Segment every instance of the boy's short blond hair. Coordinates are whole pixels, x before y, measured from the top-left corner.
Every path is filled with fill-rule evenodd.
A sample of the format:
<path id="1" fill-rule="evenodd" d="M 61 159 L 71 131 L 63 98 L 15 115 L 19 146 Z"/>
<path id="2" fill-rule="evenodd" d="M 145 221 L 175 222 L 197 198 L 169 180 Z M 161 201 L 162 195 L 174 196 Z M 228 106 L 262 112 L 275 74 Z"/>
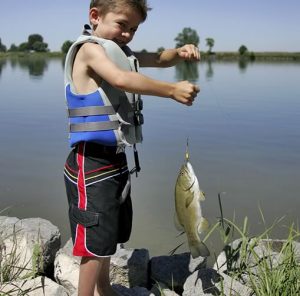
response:
<path id="1" fill-rule="evenodd" d="M 147 12 L 152 9 L 148 6 L 147 1 L 148 0 L 91 0 L 90 5 L 90 9 L 95 7 L 101 9 L 101 13 L 105 15 L 105 14 L 109 12 L 113 12 L 119 9 L 123 9 L 123 8 L 128 6 L 131 8 L 137 9 L 141 16 L 143 21 L 145 21 L 147 17 Z"/>

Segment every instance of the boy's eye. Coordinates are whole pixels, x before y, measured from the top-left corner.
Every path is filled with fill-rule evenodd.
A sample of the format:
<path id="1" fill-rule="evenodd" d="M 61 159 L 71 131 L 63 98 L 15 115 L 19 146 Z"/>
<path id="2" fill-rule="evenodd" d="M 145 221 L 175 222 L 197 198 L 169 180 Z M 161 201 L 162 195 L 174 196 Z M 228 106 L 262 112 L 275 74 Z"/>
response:
<path id="1" fill-rule="evenodd" d="M 123 28 L 125 27 L 125 24 L 121 22 L 118 22 L 118 25 Z"/>

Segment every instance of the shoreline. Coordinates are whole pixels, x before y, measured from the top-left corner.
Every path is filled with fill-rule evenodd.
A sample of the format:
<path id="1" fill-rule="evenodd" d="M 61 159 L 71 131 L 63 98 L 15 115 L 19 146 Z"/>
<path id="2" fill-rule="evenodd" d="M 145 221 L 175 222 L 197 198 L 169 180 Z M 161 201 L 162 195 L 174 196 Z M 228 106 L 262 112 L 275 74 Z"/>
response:
<path id="1" fill-rule="evenodd" d="M 243 55 L 240 55 L 239 52 L 215 52 L 209 53 L 201 51 L 201 55 L 202 61 L 219 61 L 223 60 L 227 61 L 234 60 L 241 61 L 239 60 L 252 61 L 292 61 L 296 62 L 300 61 L 300 52 L 268 52 L 270 51 L 262 52 L 249 52 Z M 36 58 L 34 57 L 47 58 L 64 58 L 65 54 L 61 52 L 48 52 L 44 53 L 28 52 L 0 52 L 0 58 L 8 58 L 15 57 L 19 58 L 26 57 L 31 57 Z M 154 52 L 148 52 L 152 54 L 157 54 Z"/>

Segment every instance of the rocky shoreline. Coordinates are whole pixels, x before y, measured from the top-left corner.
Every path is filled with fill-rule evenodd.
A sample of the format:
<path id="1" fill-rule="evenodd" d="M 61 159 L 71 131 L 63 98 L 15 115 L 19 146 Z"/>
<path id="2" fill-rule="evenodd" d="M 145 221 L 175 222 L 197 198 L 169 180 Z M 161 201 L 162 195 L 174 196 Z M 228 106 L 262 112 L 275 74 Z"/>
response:
<path id="1" fill-rule="evenodd" d="M 59 229 L 49 221 L 39 218 L 20 219 L 13 217 L 0 216 L 0 266 L 1 272 L 0 295 L 22 295 L 18 291 L 27 291 L 26 295 L 34 296 L 41 295 L 53 296 L 68 295 L 76 295 L 80 259 L 72 256 L 72 244 L 70 239 L 62 248 Z M 117 252 L 111 259 L 111 280 L 114 287 L 122 296 L 158 296 L 162 295 L 169 296 L 181 295 L 186 296 L 217 295 L 254 295 L 246 281 L 238 281 L 226 274 L 227 268 L 226 249 L 218 257 L 214 268 L 207 268 L 207 259 L 201 257 L 194 259 L 187 253 L 165 256 L 150 257 L 148 249 L 128 249 L 118 246 Z M 279 256 L 280 244 L 282 247 L 283 241 L 273 241 L 274 248 L 273 253 Z M 240 241 L 236 240 L 226 248 L 232 250 L 239 249 Z M 266 243 L 262 242 L 257 245 L 261 254 L 265 254 Z M 295 242 L 295 249 L 300 259 L 300 244 Z M 239 264 L 237 259 L 235 264 Z"/>

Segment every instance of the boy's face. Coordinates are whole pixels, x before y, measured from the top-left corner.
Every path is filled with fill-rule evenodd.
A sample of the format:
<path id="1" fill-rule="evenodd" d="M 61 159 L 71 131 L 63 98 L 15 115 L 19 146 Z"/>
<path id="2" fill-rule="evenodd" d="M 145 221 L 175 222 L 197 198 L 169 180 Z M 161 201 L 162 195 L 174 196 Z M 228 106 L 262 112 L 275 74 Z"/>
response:
<path id="1" fill-rule="evenodd" d="M 98 11 L 98 16 L 91 20 L 92 24 L 94 20 L 97 27 L 94 31 L 94 34 L 99 37 L 111 40 L 117 43 L 121 48 L 127 44 L 132 40 L 137 29 L 139 25 L 142 21 L 140 14 L 136 10 L 132 9 L 125 9 L 119 12 L 109 12 L 102 16 L 100 11 Z"/>

